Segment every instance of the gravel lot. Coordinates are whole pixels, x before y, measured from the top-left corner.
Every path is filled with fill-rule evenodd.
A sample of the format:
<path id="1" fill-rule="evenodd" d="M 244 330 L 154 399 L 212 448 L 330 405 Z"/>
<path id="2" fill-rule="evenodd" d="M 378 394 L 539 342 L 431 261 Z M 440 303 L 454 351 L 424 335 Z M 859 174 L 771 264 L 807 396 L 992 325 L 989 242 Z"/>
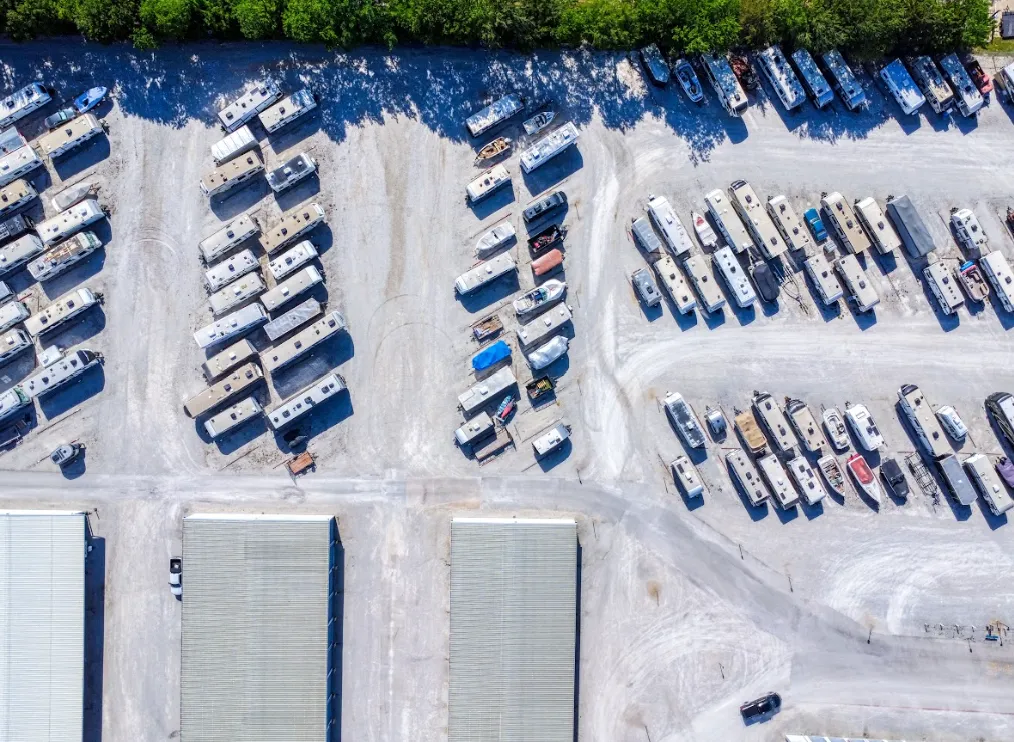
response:
<path id="1" fill-rule="evenodd" d="M 102 719 L 103 742 L 167 739 L 178 727 L 179 607 L 165 588 L 165 559 L 180 549 L 181 515 L 200 509 L 336 512 L 346 550 L 343 734 L 349 739 L 441 739 L 445 737 L 449 516 L 464 511 L 574 514 L 583 547 L 579 736 L 628 740 L 776 739 L 779 730 L 940 740 L 1008 739 L 1014 707 L 1009 647 L 982 642 L 986 623 L 1014 619 L 1010 525 L 978 504 L 968 509 L 915 492 L 905 505 L 888 500 L 877 513 L 855 495 L 791 513 L 747 507 L 728 481 L 718 443 L 698 462 L 708 491 L 700 508 L 678 496 L 664 467 L 682 449 L 656 400 L 678 390 L 696 407 L 746 408 L 754 388 L 805 399 L 813 407 L 863 400 L 871 409 L 893 454 L 915 450 L 894 406 L 899 385 L 917 382 L 933 404 L 953 404 L 972 431 L 961 451 L 1004 452 L 981 407 L 988 392 L 1011 388 L 1011 316 L 992 304 L 943 317 L 917 277 L 922 264 L 866 258 L 882 302 L 871 317 L 822 310 L 792 259 L 779 305 L 705 318 L 641 309 L 627 276 L 646 262 L 627 232 L 652 192 L 668 197 L 682 219 L 703 208 L 703 193 L 742 177 L 764 198 L 785 192 L 799 212 L 833 189 L 851 198 L 908 194 L 922 211 L 946 259 L 961 257 L 946 224 L 952 206 L 972 207 L 998 250 L 1014 255 L 1002 217 L 1014 188 L 1011 109 L 994 100 L 975 123 L 924 115 L 908 120 L 877 90 L 866 113 L 804 111 L 787 117 L 760 93 L 742 121 L 728 118 L 714 102 L 696 109 L 673 90 L 650 89 L 624 56 L 541 54 L 531 58 L 443 50 L 345 55 L 283 45 L 198 45 L 150 54 L 64 42 L 0 47 L 5 90 L 41 78 L 68 97 L 93 84 L 110 85 L 113 100 L 99 109 L 111 133 L 35 179 L 46 200 L 65 184 L 93 178 L 110 213 L 104 251 L 42 288 L 23 271 L 9 281 L 35 308 L 81 284 L 105 294 L 105 306 L 47 342 L 104 352 L 105 367 L 39 407 L 39 427 L 0 460 L 0 495 L 9 505 L 97 507 L 92 528 L 106 541 Z M 210 321 L 196 244 L 232 216 L 248 209 L 269 227 L 283 210 L 312 198 L 328 211 L 328 226 L 315 232 L 327 289 L 313 294 L 345 314 L 351 331 L 258 392 L 267 407 L 336 367 L 351 391 L 314 414 L 311 443 L 319 471 L 293 485 L 279 467 L 290 454 L 257 422 L 214 444 L 182 412 L 182 402 L 204 387 L 193 331 Z M 566 278 L 574 317 L 570 355 L 551 369 L 560 376 L 556 403 L 536 412 L 525 401 L 511 425 L 520 446 L 481 468 L 453 445 L 456 396 L 470 385 L 471 324 L 497 309 L 507 321 L 510 299 L 534 284 L 522 250 L 519 276 L 459 301 L 452 280 L 472 265 L 475 238 L 506 217 L 524 234 L 519 213 L 532 198 L 560 186 L 568 192 Z M 265 185 L 250 185 L 211 205 L 196 186 L 219 136 L 213 117 L 222 102 L 265 73 L 320 94 L 320 111 L 261 144 L 268 168 L 304 150 L 317 158 L 321 175 L 276 198 Z M 464 185 L 478 173 L 461 121 L 486 100 L 512 90 L 551 97 L 582 132 L 578 146 L 531 176 L 521 176 L 516 154 L 507 160 L 514 184 L 473 209 L 464 204 Z M 558 416 L 573 424 L 573 446 L 540 466 L 526 441 Z M 737 704 L 769 688 L 782 691 L 788 707 L 773 723 L 742 729 Z M 86 470 L 68 481 L 51 472 L 47 452 L 66 439 L 87 443 Z M 0 391 L 32 373 L 31 358 L 3 367 Z M 22 127 L 34 137 L 49 107 Z M 528 368 L 515 348 L 514 369 L 524 381 Z M 502 133 L 524 139 L 518 121 Z"/>

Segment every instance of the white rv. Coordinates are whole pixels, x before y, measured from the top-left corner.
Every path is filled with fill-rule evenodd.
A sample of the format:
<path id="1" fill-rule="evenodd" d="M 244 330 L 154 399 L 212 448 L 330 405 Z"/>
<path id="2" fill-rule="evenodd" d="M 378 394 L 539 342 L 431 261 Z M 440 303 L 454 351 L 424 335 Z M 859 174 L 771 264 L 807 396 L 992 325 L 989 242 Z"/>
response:
<path id="1" fill-rule="evenodd" d="M 906 417 L 918 442 L 932 459 L 937 460 L 952 453 L 951 449 L 943 430 L 933 410 L 919 387 L 913 384 L 905 384 L 898 391 L 899 407 Z"/>
<path id="2" fill-rule="evenodd" d="M 801 48 L 792 53 L 792 58 L 803 82 L 817 108 L 822 109 L 834 101 L 834 92 L 811 55 L 806 49 Z"/>
<path id="3" fill-rule="evenodd" d="M 851 299 L 855 304 L 858 311 L 863 312 L 869 311 L 879 303 L 879 297 L 872 285 L 866 273 L 854 255 L 849 254 L 836 261 L 836 267 L 841 278 L 849 292 Z"/>
<path id="4" fill-rule="evenodd" d="M 922 91 L 926 100 L 937 114 L 943 114 L 949 111 L 954 105 L 954 94 L 950 87 L 931 58 L 927 56 L 918 56 L 911 60 L 911 66 L 914 79 Z"/>
<path id="5" fill-rule="evenodd" d="M 221 165 L 244 153 L 257 148 L 258 144 L 248 126 L 244 125 L 211 146 L 212 157 L 216 165 Z"/>
<path id="6" fill-rule="evenodd" d="M 503 276 L 516 270 L 516 264 L 510 253 L 501 253 L 486 261 L 480 263 L 458 277 L 455 281 L 455 288 L 458 294 L 465 295 Z"/>
<path id="7" fill-rule="evenodd" d="M 868 100 L 862 87 L 839 51 L 833 49 L 823 54 L 822 60 L 835 89 L 848 109 L 854 112 L 868 105 Z"/>
<path id="8" fill-rule="evenodd" d="M 521 153 L 520 159 L 522 168 L 525 173 L 530 173 L 567 149 L 576 143 L 579 136 L 579 132 L 573 122 L 568 123 L 553 131 Z"/>
<path id="9" fill-rule="evenodd" d="M 749 279 L 731 248 L 724 246 L 714 252 L 712 257 L 716 272 L 722 276 L 730 292 L 739 307 L 745 308 L 754 304 L 757 299 L 756 293 Z"/>
<path id="10" fill-rule="evenodd" d="M 985 101 L 978 89 L 973 83 L 967 71 L 958 58 L 956 54 L 952 53 L 940 58 L 939 63 L 944 75 L 954 92 L 957 106 L 962 115 L 966 117 L 975 116 L 982 107 Z"/>
<path id="11" fill-rule="evenodd" d="M 88 369 L 101 362 L 101 357 L 92 351 L 85 349 L 79 349 L 59 359 L 23 382 L 20 387 L 28 396 L 34 399 L 53 391 L 76 379 Z"/>
<path id="12" fill-rule="evenodd" d="M 205 376 L 209 382 L 213 381 L 242 363 L 256 355 L 256 350 L 248 339 L 244 338 L 229 346 L 207 360 L 202 366 Z"/>
<path id="13" fill-rule="evenodd" d="M 993 287 L 1000 302 L 1006 311 L 1014 313 L 1014 273 L 1004 255 L 998 251 L 992 251 L 980 259 L 979 263 L 983 271 Z"/>
<path id="14" fill-rule="evenodd" d="M 53 160 L 65 154 L 82 145 L 102 132 L 103 128 L 96 117 L 90 112 L 64 123 L 59 127 L 39 138 L 38 145 L 44 154 Z"/>
<path id="15" fill-rule="evenodd" d="M 726 456 L 726 461 L 734 482 L 746 496 L 752 506 L 758 507 L 771 495 L 750 459 L 742 450 L 737 448 L 729 452 Z"/>
<path id="16" fill-rule="evenodd" d="M 30 336 L 35 338 L 60 326 L 99 303 L 98 297 L 88 288 L 81 288 L 55 301 L 25 321 L 25 327 Z"/>
<path id="17" fill-rule="evenodd" d="M 884 255 L 892 253 L 901 247 L 901 240 L 893 226 L 886 217 L 875 199 L 870 196 L 856 202 L 855 207 L 855 212 L 866 231 L 872 243 L 880 254 Z"/>
<path id="18" fill-rule="evenodd" d="M 684 261 L 683 265 L 689 279 L 695 290 L 703 308 L 710 313 L 718 312 L 726 305 L 726 300 L 708 268 L 705 259 L 699 255 L 690 255 Z"/>
<path id="19" fill-rule="evenodd" d="M 458 403 L 465 415 L 471 415 L 516 385 L 517 381 L 510 366 L 506 366 L 480 381 L 458 396 Z"/>
<path id="20" fill-rule="evenodd" d="M 200 181 L 200 188 L 205 195 L 211 197 L 220 195 L 251 181 L 256 176 L 264 171 L 263 162 L 257 152 L 251 151 L 242 156 L 227 162 L 202 177 Z"/>
<path id="21" fill-rule="evenodd" d="M 705 202 L 711 215 L 727 243 L 735 252 L 740 253 L 747 251 L 754 246 L 743 224 L 730 204 L 729 200 L 721 190 L 715 189 L 704 196 Z"/>
<path id="22" fill-rule="evenodd" d="M 302 357 L 311 350 L 328 339 L 336 336 L 341 332 L 347 329 L 346 321 L 340 312 L 334 311 L 305 328 L 277 346 L 262 352 L 261 359 L 265 369 L 272 373 Z"/>
<path id="23" fill-rule="evenodd" d="M 319 270 L 313 266 L 307 266 L 292 275 L 265 293 L 261 297 L 260 301 L 269 312 L 273 312 L 279 309 L 293 299 L 309 290 L 324 280 Z"/>
<path id="24" fill-rule="evenodd" d="M 781 49 L 778 45 L 773 45 L 757 54 L 756 60 L 782 104 L 787 111 L 791 111 L 801 105 L 806 99 L 806 95 L 800 82 Z"/>
<path id="25" fill-rule="evenodd" d="M 778 195 L 768 201 L 767 206 L 767 211 L 788 247 L 792 250 L 798 251 L 805 255 L 809 252 L 813 245 L 808 230 L 802 223 L 786 196 Z"/>
<path id="26" fill-rule="evenodd" d="M 976 216 L 970 209 L 964 208 L 956 211 L 951 214 L 950 222 L 959 243 L 973 258 L 988 251 L 989 241 Z"/>
<path id="27" fill-rule="evenodd" d="M 831 227 L 846 248 L 850 253 L 858 255 L 868 250 L 871 245 L 870 240 L 863 231 L 851 207 L 843 196 L 836 191 L 821 198 L 821 205 Z"/>
<path id="28" fill-rule="evenodd" d="M 24 331 L 17 329 L 0 336 L 0 365 L 6 364 L 23 351 L 33 346 L 32 341 Z"/>
<path id="29" fill-rule="evenodd" d="M 0 217 L 4 217 L 16 211 L 31 202 L 38 194 L 34 187 L 28 182 L 22 179 L 17 179 L 7 185 L 0 188 Z"/>
<path id="30" fill-rule="evenodd" d="M 206 432 L 212 440 L 216 439 L 238 428 L 245 423 L 262 414 L 263 410 L 258 401 L 252 397 L 248 397 L 205 421 L 204 426 Z"/>
<path id="31" fill-rule="evenodd" d="M 764 428 L 776 451 L 786 455 L 790 454 L 798 446 L 798 442 L 783 411 L 778 406 L 770 393 L 762 392 L 756 392 L 752 400 L 752 405 L 757 418 Z"/>
<path id="32" fill-rule="evenodd" d="M 45 247 L 42 241 L 34 234 L 29 233 L 24 235 L 13 242 L 0 248 L 0 276 L 9 273 L 43 252 Z"/>
<path id="33" fill-rule="evenodd" d="M 665 254 L 652 265 L 659 279 L 659 283 L 666 291 L 681 314 L 687 314 L 693 311 L 696 306 L 696 301 L 692 292 L 672 256 Z"/>
<path id="34" fill-rule="evenodd" d="M 206 288 L 211 292 L 218 291 L 236 279 L 259 268 L 259 263 L 250 250 L 246 249 L 217 264 L 204 273 Z"/>
<path id="35" fill-rule="evenodd" d="M 477 112 L 466 120 L 466 125 L 472 137 L 477 137 L 514 116 L 524 108 L 524 104 L 520 96 L 516 94 L 509 94 Z"/>
<path id="36" fill-rule="evenodd" d="M 299 206 L 285 213 L 278 224 L 264 235 L 263 246 L 266 252 L 270 255 L 312 230 L 325 219 L 325 213 L 321 206 L 313 201 Z"/>
<path id="37" fill-rule="evenodd" d="M 221 318 L 194 333 L 195 340 L 200 348 L 204 349 L 214 346 L 252 330 L 268 320 L 268 316 L 260 304 L 253 303 Z"/>
<path id="38" fill-rule="evenodd" d="M 51 96 L 48 90 L 40 82 L 33 82 L 0 100 L 0 129 L 4 129 L 17 121 L 50 102 Z"/>
<path id="39" fill-rule="evenodd" d="M 230 311 L 255 297 L 264 291 L 266 287 L 259 274 L 255 272 L 242 276 L 209 296 L 209 303 L 214 315 L 219 315 Z"/>
<path id="40" fill-rule="evenodd" d="M 266 179 L 271 190 L 276 193 L 282 192 L 304 180 L 317 172 L 317 162 L 309 155 L 304 152 L 287 161 L 277 168 L 266 173 Z"/>
<path id="41" fill-rule="evenodd" d="M 0 157 L 0 186 L 4 186 L 13 181 L 24 176 L 36 168 L 42 166 L 43 162 L 33 147 L 23 147 Z"/>
<path id="42" fill-rule="evenodd" d="M 304 325 L 322 312 L 322 304 L 314 298 L 309 298 L 288 310 L 283 314 L 267 323 L 264 327 L 265 333 L 271 342 L 275 342 L 292 331 Z"/>
<path id="43" fill-rule="evenodd" d="M 789 481 L 788 476 L 775 454 L 769 454 L 757 459 L 757 467 L 760 473 L 774 497 L 774 501 L 783 509 L 794 507 L 798 501 L 798 496 Z"/>
<path id="44" fill-rule="evenodd" d="M 17 301 L 12 301 L 0 306 L 0 332 L 4 332 L 18 323 L 23 321 L 29 317 L 30 313 L 27 307 L 23 302 Z"/>
<path id="45" fill-rule="evenodd" d="M 747 97 L 733 71 L 726 55 L 714 53 L 706 53 L 701 55 L 701 61 L 706 75 L 710 81 L 722 105 L 729 114 L 736 117 L 741 117 L 748 107 Z"/>
<path id="46" fill-rule="evenodd" d="M 87 231 L 77 234 L 68 240 L 59 244 L 30 262 L 28 270 L 34 279 L 41 282 L 50 280 L 63 273 L 99 249 L 103 243 L 93 232 Z"/>
<path id="47" fill-rule="evenodd" d="M 200 242 L 199 247 L 203 259 L 207 264 L 211 264 L 248 239 L 258 234 L 260 230 L 255 220 L 247 214 L 241 214 L 225 226 Z"/>
<path id="48" fill-rule="evenodd" d="M 631 227 L 631 232 L 637 245 L 649 255 L 662 254 L 662 244 L 651 225 L 649 218 L 642 216 L 633 221 Z"/>
<path id="49" fill-rule="evenodd" d="M 826 496 L 826 492 L 817 474 L 804 456 L 797 456 L 788 462 L 788 469 L 800 492 L 808 505 L 814 505 Z"/>
<path id="50" fill-rule="evenodd" d="M 301 267 L 318 256 L 315 246 L 308 240 L 304 240 L 269 262 L 268 269 L 276 281 L 283 278 L 293 271 Z"/>
<path id="51" fill-rule="evenodd" d="M 475 203 L 486 198 L 500 188 L 511 183 L 510 174 L 504 165 L 498 164 L 484 172 L 466 186 L 466 195 L 470 203 Z"/>
<path id="52" fill-rule="evenodd" d="M 732 182 L 729 192 L 734 207 L 745 224 L 764 257 L 768 259 L 773 259 L 786 252 L 786 245 L 777 229 L 750 184 L 742 180 Z"/>
<path id="53" fill-rule="evenodd" d="M 830 306 L 834 304 L 843 297 L 842 287 L 835 276 L 829 263 L 822 251 L 818 251 L 805 260 L 805 267 L 821 299 L 825 305 Z"/>
<path id="54" fill-rule="evenodd" d="M 226 378 L 210 386 L 184 403 L 184 412 L 190 418 L 197 418 L 210 412 L 249 390 L 263 378 L 263 371 L 255 363 L 247 363 L 236 370 Z"/>
<path id="55" fill-rule="evenodd" d="M 913 115 L 927 101 L 904 66 L 900 59 L 896 59 L 880 70 L 880 76 L 888 90 L 906 115 Z"/>
<path id="56" fill-rule="evenodd" d="M 337 373 L 333 373 L 303 389 L 281 404 L 268 414 L 268 424 L 275 431 L 282 429 L 309 412 L 327 400 L 337 395 L 347 388 L 343 377 Z"/>
<path id="57" fill-rule="evenodd" d="M 561 303 L 536 318 L 518 328 L 517 336 L 522 349 L 528 349 L 547 340 L 556 334 L 572 320 L 572 314 L 566 304 Z"/>
<path id="58" fill-rule="evenodd" d="M 49 219 L 37 224 L 36 228 L 39 235 L 47 247 L 67 239 L 79 231 L 103 218 L 106 214 L 95 199 L 87 199 Z"/>
<path id="59" fill-rule="evenodd" d="M 280 130 L 317 107 L 315 95 L 305 88 L 292 94 L 263 111 L 259 115 L 259 120 L 267 133 L 272 134 Z"/>
<path id="60" fill-rule="evenodd" d="M 954 314 L 964 303 L 964 299 L 952 272 L 941 259 L 930 264 L 922 271 L 931 292 L 936 299 L 942 311 L 946 315 Z"/>
<path id="61" fill-rule="evenodd" d="M 668 200 L 663 197 L 653 196 L 649 198 L 647 211 L 651 220 L 662 236 L 663 240 L 671 253 L 677 258 L 690 253 L 693 243 L 686 229 L 682 224 Z"/>
<path id="62" fill-rule="evenodd" d="M 996 473 L 988 457 L 982 454 L 977 453 L 967 458 L 963 463 L 970 476 L 990 510 L 996 516 L 1002 515 L 1014 507 L 1014 502 Z"/>
<path id="63" fill-rule="evenodd" d="M 221 110 L 218 115 L 223 128 L 228 132 L 234 131 L 271 105 L 281 97 L 281 92 L 276 82 L 270 79 L 266 79 L 246 92 L 238 99 Z"/>

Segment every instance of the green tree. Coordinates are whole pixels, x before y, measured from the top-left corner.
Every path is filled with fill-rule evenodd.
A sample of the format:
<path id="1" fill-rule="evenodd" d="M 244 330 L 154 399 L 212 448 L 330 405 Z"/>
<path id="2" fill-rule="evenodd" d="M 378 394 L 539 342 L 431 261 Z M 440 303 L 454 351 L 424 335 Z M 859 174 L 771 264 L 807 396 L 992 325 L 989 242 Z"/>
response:
<path id="1" fill-rule="evenodd" d="M 0 15 L 3 30 L 15 41 L 26 41 L 39 35 L 73 33 L 74 27 L 61 20 L 55 0 L 17 0 L 7 3 L 3 3 Z"/>
<path id="2" fill-rule="evenodd" d="M 680 11 L 676 16 L 672 37 L 676 49 L 690 55 L 714 51 L 725 51 L 741 43 L 740 0 L 683 0 Z"/>
<path id="3" fill-rule="evenodd" d="M 136 22 L 138 9 L 136 0 L 57 0 L 60 17 L 75 24 L 80 32 L 87 38 L 103 43 L 128 38 L 133 30 Z"/>
<path id="4" fill-rule="evenodd" d="M 561 43 L 576 45 L 586 43 L 598 49 L 630 49 L 636 47 L 641 38 L 638 10 L 634 3 L 627 0 L 582 0 L 563 8 L 556 39 Z"/>
<path id="5" fill-rule="evenodd" d="M 196 0 L 141 0 L 139 11 L 140 19 L 146 28 L 157 38 L 173 40 L 180 40 L 186 37 L 190 28 L 196 9 Z"/>
<path id="6" fill-rule="evenodd" d="M 248 39 L 266 39 L 278 35 L 280 29 L 281 13 L 281 0 L 232 0 L 232 15 L 235 19 L 242 36 Z"/>

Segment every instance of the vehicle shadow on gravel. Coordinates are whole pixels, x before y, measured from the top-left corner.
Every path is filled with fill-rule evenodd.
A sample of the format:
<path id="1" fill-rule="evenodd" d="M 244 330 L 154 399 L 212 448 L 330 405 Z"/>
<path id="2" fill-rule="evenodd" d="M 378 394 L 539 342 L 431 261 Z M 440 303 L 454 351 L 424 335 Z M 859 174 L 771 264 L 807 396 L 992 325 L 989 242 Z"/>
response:
<path id="1" fill-rule="evenodd" d="M 102 391 L 105 385 L 105 377 L 104 370 L 101 364 L 97 364 L 85 371 L 79 380 L 39 398 L 39 406 L 47 420 L 51 420 L 71 410 Z"/>
<path id="2" fill-rule="evenodd" d="M 87 543 L 84 583 L 84 667 L 82 737 L 85 742 L 101 742 L 102 732 L 104 633 L 104 597 L 106 566 L 106 542 L 104 538 L 93 537 L 86 517 Z"/>

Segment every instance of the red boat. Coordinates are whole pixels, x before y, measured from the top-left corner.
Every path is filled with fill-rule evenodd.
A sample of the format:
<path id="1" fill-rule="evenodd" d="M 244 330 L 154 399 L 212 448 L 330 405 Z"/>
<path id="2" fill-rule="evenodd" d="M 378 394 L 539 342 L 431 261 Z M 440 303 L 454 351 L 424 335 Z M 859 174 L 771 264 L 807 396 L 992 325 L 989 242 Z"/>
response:
<path id="1" fill-rule="evenodd" d="M 871 468 L 863 456 L 857 453 L 851 456 L 847 461 L 846 466 L 861 495 L 865 495 L 879 506 L 882 498 L 882 490 Z"/>

